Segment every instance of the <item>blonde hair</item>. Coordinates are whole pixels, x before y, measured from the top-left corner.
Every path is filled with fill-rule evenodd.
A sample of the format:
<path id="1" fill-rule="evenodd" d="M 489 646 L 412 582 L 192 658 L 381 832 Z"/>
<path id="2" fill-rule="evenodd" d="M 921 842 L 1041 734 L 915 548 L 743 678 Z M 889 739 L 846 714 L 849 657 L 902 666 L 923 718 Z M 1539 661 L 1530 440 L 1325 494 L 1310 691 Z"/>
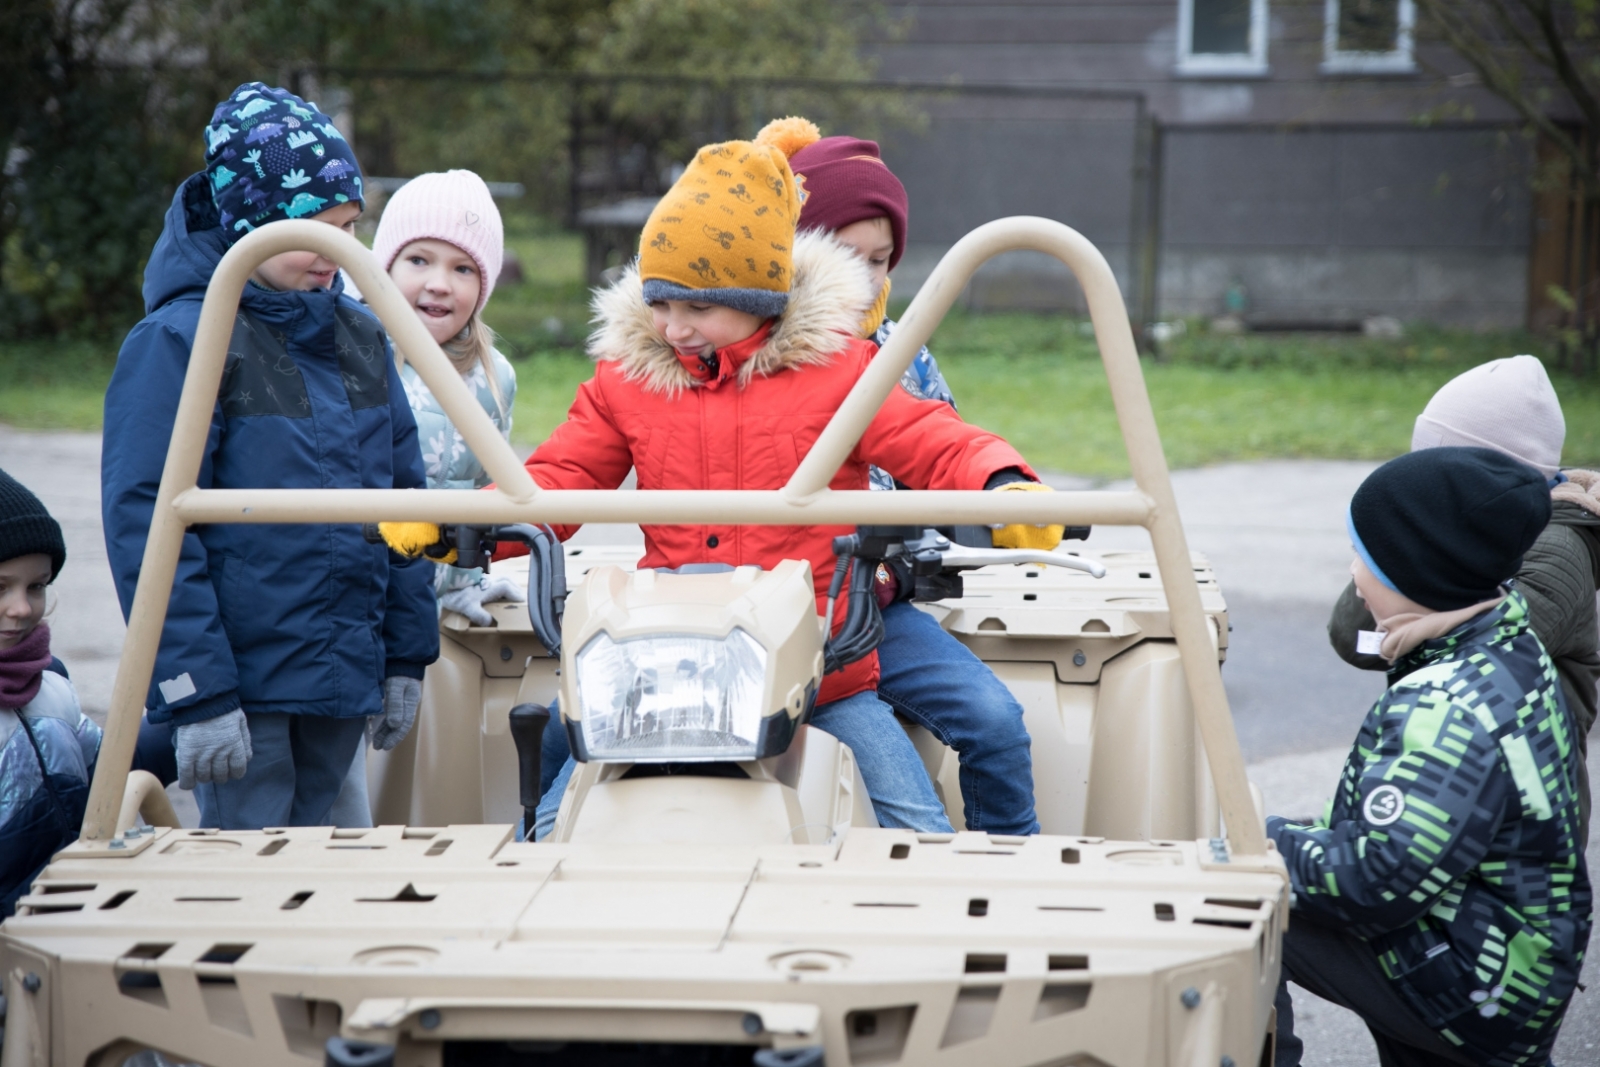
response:
<path id="1" fill-rule="evenodd" d="M 501 393 L 494 364 L 495 343 L 498 339 L 494 332 L 483 320 L 481 310 L 476 310 L 461 333 L 441 346 L 456 370 L 465 378 L 476 364 L 482 368 L 503 423 L 507 414 L 506 399 Z"/>

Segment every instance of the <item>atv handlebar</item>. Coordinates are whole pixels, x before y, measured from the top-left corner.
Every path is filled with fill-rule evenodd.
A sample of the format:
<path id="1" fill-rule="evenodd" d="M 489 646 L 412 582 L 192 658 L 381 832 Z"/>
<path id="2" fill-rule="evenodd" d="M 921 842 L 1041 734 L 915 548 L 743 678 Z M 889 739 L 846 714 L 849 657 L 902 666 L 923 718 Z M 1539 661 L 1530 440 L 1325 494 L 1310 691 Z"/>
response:
<path id="1" fill-rule="evenodd" d="M 1088 573 L 1097 579 L 1105 577 L 1107 572 L 1104 566 L 1096 561 L 1058 552 L 1028 549 L 987 549 L 953 544 L 942 553 L 945 568 L 973 568 L 991 565 L 1018 564 L 1037 564 L 1063 567 Z"/>

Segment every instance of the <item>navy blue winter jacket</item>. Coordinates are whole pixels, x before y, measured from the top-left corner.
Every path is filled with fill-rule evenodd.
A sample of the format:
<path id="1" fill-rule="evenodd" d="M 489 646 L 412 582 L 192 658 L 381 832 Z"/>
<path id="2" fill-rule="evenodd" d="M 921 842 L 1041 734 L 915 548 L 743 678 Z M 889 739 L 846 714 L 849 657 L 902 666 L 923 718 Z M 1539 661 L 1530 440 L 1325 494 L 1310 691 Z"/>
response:
<path id="1" fill-rule="evenodd" d="M 380 713 L 382 679 L 393 674 L 420 678 L 439 650 L 432 563 L 404 560 L 363 539 L 359 525 L 224 525 L 191 527 L 185 538 L 147 703 L 150 721 L 187 725 L 234 710 L 354 717 Z M 423 488 L 424 474 L 414 421 L 383 329 L 336 281 L 333 290 L 274 292 L 250 283 L 243 293 L 197 484 L 202 488 Z M 106 395 L 102 463 L 102 511 L 108 554 L 125 617 L 131 607 L 147 534 L 206 286 L 227 247 L 202 173 L 178 189 L 145 273 L 146 317 L 128 334 Z"/>

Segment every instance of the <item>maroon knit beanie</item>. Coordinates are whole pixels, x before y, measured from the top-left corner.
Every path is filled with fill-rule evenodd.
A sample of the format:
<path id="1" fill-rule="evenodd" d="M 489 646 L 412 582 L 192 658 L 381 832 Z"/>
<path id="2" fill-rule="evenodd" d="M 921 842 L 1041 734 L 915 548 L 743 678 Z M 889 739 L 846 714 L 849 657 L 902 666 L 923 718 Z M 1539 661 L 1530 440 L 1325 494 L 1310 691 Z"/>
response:
<path id="1" fill-rule="evenodd" d="M 807 196 L 802 207 L 797 230 L 817 229 L 832 232 L 863 220 L 881 216 L 889 218 L 894 246 L 889 265 L 892 271 L 905 251 L 908 199 L 903 185 L 882 160 L 876 142 L 841 135 L 820 139 L 794 154 L 789 160 L 792 171 L 802 179 Z"/>

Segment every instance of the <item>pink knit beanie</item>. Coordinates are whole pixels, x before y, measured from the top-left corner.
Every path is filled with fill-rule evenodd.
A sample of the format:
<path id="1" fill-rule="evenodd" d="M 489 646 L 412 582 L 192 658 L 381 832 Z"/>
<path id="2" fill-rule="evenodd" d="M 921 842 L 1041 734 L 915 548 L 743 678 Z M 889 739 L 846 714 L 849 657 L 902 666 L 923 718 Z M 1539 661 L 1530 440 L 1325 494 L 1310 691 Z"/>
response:
<path id="1" fill-rule="evenodd" d="M 473 258 L 480 272 L 481 284 L 476 311 L 481 311 L 489 299 L 501 269 L 503 256 L 503 229 L 501 216 L 485 183 L 476 173 L 464 169 L 423 174 L 409 181 L 389 198 L 378 224 L 372 251 L 387 272 L 403 248 L 416 240 L 438 239 L 456 246 Z"/>
<path id="2" fill-rule="evenodd" d="M 1564 417 L 1559 400 L 1541 362 L 1529 354 L 1493 360 L 1465 372 L 1442 386 L 1415 421 L 1411 450 L 1442 446 L 1484 447 L 1505 454 L 1538 470 L 1548 479 L 1558 472 L 1565 433 Z"/>

